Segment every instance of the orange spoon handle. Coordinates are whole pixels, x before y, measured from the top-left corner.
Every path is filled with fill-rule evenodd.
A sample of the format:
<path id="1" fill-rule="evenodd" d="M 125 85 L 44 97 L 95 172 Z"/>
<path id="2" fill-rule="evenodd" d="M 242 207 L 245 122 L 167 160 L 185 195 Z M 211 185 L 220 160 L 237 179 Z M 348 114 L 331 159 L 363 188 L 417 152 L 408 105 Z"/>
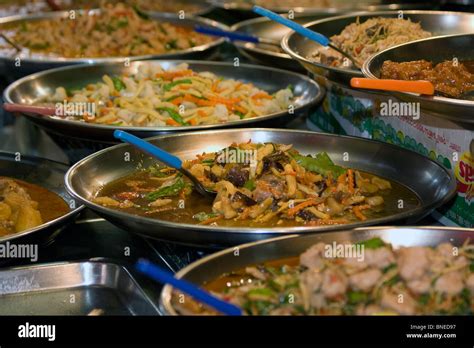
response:
<path id="1" fill-rule="evenodd" d="M 412 81 L 401 80 L 381 79 L 357 78 L 352 78 L 350 82 L 352 87 L 357 88 L 379 90 L 387 91 L 408 92 L 421 94 L 426 95 L 434 95 L 434 87 L 431 82 L 422 80 Z"/>

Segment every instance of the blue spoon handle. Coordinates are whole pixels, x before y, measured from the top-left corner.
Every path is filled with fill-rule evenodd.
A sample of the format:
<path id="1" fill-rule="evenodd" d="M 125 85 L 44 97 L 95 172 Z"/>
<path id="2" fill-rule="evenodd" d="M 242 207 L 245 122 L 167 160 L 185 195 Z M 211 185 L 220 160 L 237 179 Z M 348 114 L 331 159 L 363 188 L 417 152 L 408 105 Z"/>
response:
<path id="1" fill-rule="evenodd" d="M 182 161 L 177 157 L 155 146 L 150 143 L 122 130 L 114 130 L 114 137 L 122 141 L 133 145 L 145 152 L 155 157 L 167 165 L 173 168 L 180 170 L 182 167 Z"/>
<path id="2" fill-rule="evenodd" d="M 292 29 L 303 36 L 315 41 L 324 46 L 328 46 L 330 40 L 325 36 L 321 34 L 308 29 L 301 25 L 295 22 L 283 17 L 278 14 L 266 9 L 259 6 L 253 6 L 253 12 L 262 16 L 264 16 L 272 20 L 288 27 Z"/>
<path id="3" fill-rule="evenodd" d="M 210 35 L 227 38 L 233 41 L 242 41 L 254 43 L 258 43 L 260 42 L 259 38 L 252 35 L 249 35 L 244 33 L 227 31 L 208 27 L 200 26 L 195 26 L 195 31 L 202 34 Z"/>
<path id="4" fill-rule="evenodd" d="M 166 271 L 146 260 L 140 259 L 136 264 L 136 269 L 154 280 L 163 284 L 169 284 L 189 295 L 195 299 L 213 308 L 224 314 L 237 316 L 243 314 L 240 308 L 211 295 L 193 284 L 182 279 L 178 279 Z"/>

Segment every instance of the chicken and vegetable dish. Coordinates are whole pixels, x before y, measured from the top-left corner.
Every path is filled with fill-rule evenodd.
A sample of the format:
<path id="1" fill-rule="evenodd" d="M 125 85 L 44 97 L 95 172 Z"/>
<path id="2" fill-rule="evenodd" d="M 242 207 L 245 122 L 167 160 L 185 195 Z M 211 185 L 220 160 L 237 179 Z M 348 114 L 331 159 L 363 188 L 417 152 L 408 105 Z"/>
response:
<path id="1" fill-rule="evenodd" d="M 459 62 L 450 60 L 441 62 L 437 64 L 424 60 L 417 60 L 419 61 L 403 62 L 384 61 L 380 73 L 382 78 L 386 79 L 405 80 L 426 80 L 432 82 L 436 92 L 440 92 L 445 95 L 455 98 L 460 98 L 463 94 L 474 91 L 474 61 Z"/>
<path id="2" fill-rule="evenodd" d="M 132 214 L 176 222 L 191 224 L 250 227 L 315 226 L 345 224 L 388 216 L 416 208 L 421 203 L 412 191 L 397 183 L 355 169 L 342 167 L 334 163 L 325 152 L 306 157 L 290 145 L 270 143 L 249 143 L 233 144 L 218 152 L 200 154 L 193 160 L 184 161 L 183 167 L 193 174 L 207 188 L 218 193 L 213 201 L 204 199 L 195 191 L 189 180 L 170 167 L 153 166 L 106 185 L 96 194 L 95 203 Z M 398 204 L 403 200 L 403 208 Z"/>
<path id="3" fill-rule="evenodd" d="M 54 193 L 36 185 L 15 179 L 4 177 L 0 177 L 0 237 L 15 233 L 21 232 L 38 226 L 44 223 L 55 219 L 69 212 L 69 207 L 63 199 Z"/>
<path id="4" fill-rule="evenodd" d="M 73 103 L 83 103 L 87 102 L 95 104 L 95 115 L 83 114 L 82 121 L 113 126 L 139 126 L 143 127 L 182 126 L 192 126 L 224 123 L 273 114 L 287 110 L 295 100 L 291 87 L 270 93 L 258 88 L 254 85 L 237 80 L 220 77 L 210 72 L 196 72 L 190 69 L 186 63 L 166 70 L 159 65 L 145 64 L 139 66 L 137 74 L 114 76 L 104 75 L 101 82 L 90 84 L 84 88 L 68 92 L 64 87 L 57 88 L 54 94 L 42 101 L 47 104 L 67 101 Z M 78 120 L 77 116 L 70 116 L 70 120 Z"/>
<path id="5" fill-rule="evenodd" d="M 242 308 L 244 314 L 250 315 L 474 315 L 474 246 L 467 241 L 462 247 L 455 247 L 449 243 L 442 243 L 435 247 L 404 247 L 396 249 L 379 238 L 374 238 L 356 244 L 344 243 L 340 245 L 345 250 L 354 250 L 353 254 L 347 253 L 346 257 L 328 252 L 330 245 L 321 242 L 312 246 L 298 257 L 273 261 L 262 264 L 250 266 L 225 275 L 204 285 L 206 289 L 217 296 Z M 183 314 L 217 314 L 189 298 L 178 302 L 175 297 L 172 304 Z"/>

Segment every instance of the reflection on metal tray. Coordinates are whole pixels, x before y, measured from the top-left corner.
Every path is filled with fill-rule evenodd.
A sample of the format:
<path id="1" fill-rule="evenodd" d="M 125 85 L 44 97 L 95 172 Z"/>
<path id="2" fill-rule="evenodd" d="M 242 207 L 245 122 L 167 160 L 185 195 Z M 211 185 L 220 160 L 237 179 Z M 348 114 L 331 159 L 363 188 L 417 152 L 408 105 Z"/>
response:
<path id="1" fill-rule="evenodd" d="M 109 315 L 158 315 L 159 313 L 155 305 L 151 301 L 124 267 L 110 263 L 88 261 L 75 263 L 48 264 L 39 266 L 15 268 L 0 271 L 0 315 L 86 315 L 90 314 Z"/>

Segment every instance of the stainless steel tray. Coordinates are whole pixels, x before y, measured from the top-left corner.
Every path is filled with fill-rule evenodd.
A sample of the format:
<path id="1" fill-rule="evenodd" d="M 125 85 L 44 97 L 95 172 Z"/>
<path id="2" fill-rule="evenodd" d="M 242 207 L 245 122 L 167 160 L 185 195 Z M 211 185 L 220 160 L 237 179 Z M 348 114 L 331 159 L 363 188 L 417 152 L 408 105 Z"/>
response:
<path id="1" fill-rule="evenodd" d="M 64 176 L 69 167 L 61 163 L 45 159 L 35 157 L 27 156 L 4 152 L 0 152 L 0 176 L 6 176 L 26 181 L 30 183 L 35 184 L 51 191 L 63 198 L 70 207 L 71 211 L 64 215 L 34 228 L 18 233 L 8 235 L 0 238 L 0 244 L 8 241 L 18 243 L 47 243 L 53 238 L 58 230 L 62 227 L 73 221 L 84 207 L 81 203 L 68 194 L 64 186 Z"/>
<path id="2" fill-rule="evenodd" d="M 389 60 L 397 62 L 402 62 L 419 60 L 423 60 L 431 61 L 435 64 L 446 60 L 452 60 L 455 56 L 459 61 L 470 60 L 474 60 L 474 53 L 471 48 L 474 47 L 474 34 L 464 34 L 462 35 L 452 35 L 415 41 L 410 43 L 397 46 L 383 51 L 371 57 L 364 63 L 363 72 L 367 77 L 374 78 L 380 78 L 380 70 L 384 61 Z M 465 123 L 474 124 L 474 101 L 449 98 L 438 96 L 422 96 L 412 93 L 393 93 L 397 98 L 407 101 L 420 103 L 421 108 L 433 115 L 451 120 L 457 122 Z"/>
<path id="3" fill-rule="evenodd" d="M 0 271 L 0 315 L 85 315 L 97 313 L 99 315 L 159 315 L 159 311 L 139 286 L 129 272 L 122 266 L 110 263 L 88 261 L 84 262 L 49 264 L 27 267 L 12 268 Z"/>
<path id="4" fill-rule="evenodd" d="M 15 58 L 18 54 L 6 54 L 6 52 L 0 52 L 0 74 L 14 79 L 36 72 L 48 69 L 75 64 L 84 64 L 115 63 L 124 64 L 125 59 L 130 59 L 130 61 L 149 59 L 205 59 L 210 57 L 216 53 L 220 45 L 225 41 L 222 37 L 207 44 L 194 47 L 189 49 L 163 54 L 159 54 L 142 56 L 120 57 L 98 58 L 70 58 L 46 56 L 36 56 L 32 57 L 20 55 L 21 59 L 21 67 L 15 66 Z M 215 21 L 200 17 L 196 17 L 188 16 L 183 19 L 179 18 L 178 14 L 153 12 L 149 14 L 150 18 L 154 20 L 167 22 L 192 29 L 196 25 L 208 26 L 223 29 L 229 29 L 225 25 Z M 57 12 L 40 13 L 28 15 L 20 15 L 0 18 L 0 31 L 7 24 L 46 19 L 62 18 L 70 16 L 68 11 L 55 11 Z M 91 10 L 87 13 L 97 13 L 97 10 Z"/>
<path id="5" fill-rule="evenodd" d="M 209 71 L 223 77 L 236 79 L 251 83 L 260 88 L 270 92 L 275 92 L 290 85 L 294 87 L 296 99 L 294 103 L 294 114 L 288 110 L 264 116 L 219 124 L 179 127 L 118 127 L 74 121 L 28 114 L 24 114 L 33 122 L 51 132 L 63 136 L 112 144 L 117 142 L 113 135 L 114 129 L 122 129 L 141 137 L 148 137 L 159 134 L 208 129 L 232 127 L 241 127 L 265 123 L 274 126 L 278 123 L 283 124 L 298 116 L 305 115 L 322 100 L 323 94 L 317 83 L 308 77 L 293 72 L 253 65 L 242 64 L 237 67 L 232 63 L 201 61 L 164 61 L 154 60 L 148 61 L 132 62 L 128 68 L 120 63 L 76 66 L 60 68 L 38 73 L 19 80 L 11 84 L 4 92 L 4 98 L 6 102 L 30 104 L 54 92 L 55 88 L 59 86 L 65 86 L 71 88 L 81 87 L 93 82 L 100 81 L 104 74 L 115 75 L 126 72 L 130 73 L 136 72 L 139 66 L 145 64 L 160 64 L 167 69 L 183 63 L 188 63 L 190 68 L 198 72 Z"/>
<path id="6" fill-rule="evenodd" d="M 332 81 L 340 82 L 348 86 L 351 77 L 364 77 L 362 71 L 327 66 L 323 64 L 313 62 L 307 58 L 321 46 L 317 43 L 305 38 L 294 32 L 289 32 L 282 40 L 282 47 L 285 52 L 302 64 L 305 69 L 319 76 L 322 76 Z M 408 18 L 415 22 L 420 22 L 423 29 L 431 32 L 435 35 L 444 35 L 470 33 L 474 32 L 474 14 L 458 12 L 432 11 L 403 11 L 404 18 Z M 378 12 L 357 12 L 346 15 L 319 20 L 305 25 L 310 29 L 319 32 L 329 37 L 339 33 L 349 24 L 356 22 L 358 17 L 362 22 L 373 17 L 396 18 L 398 15 L 398 11 L 382 11 Z"/>
<path id="7" fill-rule="evenodd" d="M 280 13 L 288 13 L 292 11 L 295 13 L 316 14 L 333 15 L 337 15 L 345 12 L 365 10 L 369 9 L 378 11 L 385 10 L 394 10 L 419 9 L 433 7 L 433 4 L 419 2 L 399 4 L 386 2 L 381 0 L 373 0 L 363 1 L 355 0 L 351 1 L 343 0 L 330 0 L 330 7 L 316 7 L 290 6 L 286 4 L 284 0 L 281 0 L 282 6 L 270 6 L 262 5 L 275 12 Z M 218 8 L 229 10 L 238 11 L 247 16 L 251 15 L 255 16 L 252 11 L 252 8 L 255 2 L 247 0 L 207 0 L 207 2 Z"/>
<path id="8" fill-rule="evenodd" d="M 297 256 L 313 245 L 319 242 L 330 243 L 356 242 L 365 240 L 375 237 L 379 237 L 396 248 L 400 247 L 423 246 L 435 246 L 444 242 L 449 242 L 456 246 L 462 245 L 467 239 L 474 240 L 474 230 L 470 229 L 439 227 L 374 227 L 370 228 L 362 228 L 334 233 L 315 234 L 303 236 L 293 235 L 238 246 L 239 256 L 235 257 L 235 248 L 227 249 L 208 256 L 189 265 L 176 274 L 177 278 L 184 279 L 196 284 L 202 284 L 213 280 L 224 274 L 237 270 L 249 265 L 253 265 L 273 260 Z M 171 301 L 171 297 L 173 289 L 170 285 L 166 285 L 163 289 L 160 299 L 160 308 L 162 313 L 169 315 L 174 315 L 178 314 Z"/>
<path id="9" fill-rule="evenodd" d="M 452 174 L 439 164 L 426 157 L 390 144 L 359 138 L 303 131 L 275 129 L 237 129 L 187 133 L 158 137 L 150 139 L 152 143 L 183 159 L 194 159 L 196 154 L 220 150 L 233 142 L 240 143 L 249 141 L 258 142 L 273 142 L 287 144 L 293 144 L 294 148 L 305 154 L 312 154 L 325 150 L 336 163 L 355 168 L 394 180 L 406 186 L 418 195 L 421 201 L 421 206 L 414 209 L 386 217 L 343 225 L 259 228 L 241 227 L 222 227 L 176 223 L 133 215 L 101 206 L 92 202 L 95 193 L 104 185 L 135 171 L 139 165 L 146 168 L 157 161 L 128 144 L 123 144 L 100 151 L 84 159 L 73 166 L 66 175 L 66 185 L 71 194 L 107 220 L 127 230 L 157 239 L 192 245 L 207 246 L 237 245 L 242 243 L 295 233 L 305 234 L 333 230 L 342 230 L 369 225 L 398 223 L 414 223 L 451 199 L 456 191 L 456 183 Z M 350 162 L 342 162 L 345 151 L 350 154 Z M 129 154 L 130 161 L 123 161 L 125 152 Z"/>

